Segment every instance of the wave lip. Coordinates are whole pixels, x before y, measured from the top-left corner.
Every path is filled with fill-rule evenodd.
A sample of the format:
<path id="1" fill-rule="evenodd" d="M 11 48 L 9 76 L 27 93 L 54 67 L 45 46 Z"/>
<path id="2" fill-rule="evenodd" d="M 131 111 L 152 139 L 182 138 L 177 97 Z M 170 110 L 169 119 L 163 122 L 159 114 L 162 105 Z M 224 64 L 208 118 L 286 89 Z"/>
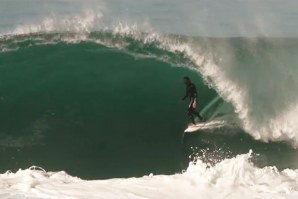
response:
<path id="1" fill-rule="evenodd" d="M 287 169 L 279 172 L 275 167 L 256 168 L 250 161 L 252 155 L 252 151 L 247 154 L 239 155 L 234 158 L 225 160 L 212 167 L 199 161 L 195 163 L 191 163 L 185 173 L 167 176 L 163 175 L 154 176 L 153 174 L 139 178 L 116 179 L 104 180 L 87 181 L 74 177 L 68 175 L 64 172 L 46 172 L 43 170 L 35 167 L 25 170 L 20 170 L 15 173 L 7 172 L 0 176 L 0 186 L 2 187 L 0 194 L 4 196 L 9 194 L 12 198 L 15 196 L 23 196 L 27 198 L 112 198 L 150 198 L 154 199 L 165 198 L 185 198 L 189 199 L 201 197 L 218 199 L 225 198 L 235 199 L 240 197 L 245 199 L 258 198 L 294 198 L 298 196 L 298 170 L 293 170 Z"/>

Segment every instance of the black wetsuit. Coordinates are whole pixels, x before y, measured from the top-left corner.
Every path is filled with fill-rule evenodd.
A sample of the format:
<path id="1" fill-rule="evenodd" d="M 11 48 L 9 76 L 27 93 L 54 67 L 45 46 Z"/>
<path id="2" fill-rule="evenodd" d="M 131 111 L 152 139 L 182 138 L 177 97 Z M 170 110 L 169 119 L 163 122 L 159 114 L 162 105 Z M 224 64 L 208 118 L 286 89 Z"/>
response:
<path id="1" fill-rule="evenodd" d="M 182 100 L 185 100 L 188 96 L 190 101 L 189 103 L 188 110 L 188 115 L 190 118 L 193 124 L 195 124 L 194 116 L 192 115 L 196 115 L 202 122 L 203 120 L 203 119 L 200 115 L 196 110 L 197 93 L 197 91 L 195 85 L 192 83 L 188 83 L 186 87 L 186 93 Z"/>

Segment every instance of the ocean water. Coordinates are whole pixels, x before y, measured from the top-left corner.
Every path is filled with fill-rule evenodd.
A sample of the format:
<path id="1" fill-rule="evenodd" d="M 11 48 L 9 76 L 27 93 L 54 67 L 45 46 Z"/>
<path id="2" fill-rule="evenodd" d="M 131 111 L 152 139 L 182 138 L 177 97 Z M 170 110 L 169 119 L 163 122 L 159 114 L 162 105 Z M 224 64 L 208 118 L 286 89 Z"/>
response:
<path id="1" fill-rule="evenodd" d="M 298 198 L 298 133 L 297 115 L 298 109 L 298 56 L 297 2 L 272 0 L 266 2 L 229 0 L 219 1 L 137 1 L 133 0 L 113 1 L 69 1 L 5 0 L 0 2 L 0 171 L 0 198 L 79 198 L 170 198 Z M 186 90 L 181 78 L 189 75 L 197 87 L 199 95 L 198 109 L 208 121 L 220 121 L 221 125 L 192 133 L 183 133 L 190 123 L 186 114 L 187 102 L 180 101 Z"/>

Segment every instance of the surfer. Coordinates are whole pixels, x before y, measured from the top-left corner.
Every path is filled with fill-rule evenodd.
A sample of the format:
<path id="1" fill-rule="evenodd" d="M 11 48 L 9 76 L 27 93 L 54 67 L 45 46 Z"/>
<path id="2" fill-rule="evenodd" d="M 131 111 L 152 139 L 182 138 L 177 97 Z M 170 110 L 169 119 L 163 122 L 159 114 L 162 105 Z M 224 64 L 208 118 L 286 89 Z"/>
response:
<path id="1" fill-rule="evenodd" d="M 199 121 L 204 121 L 203 117 L 199 114 L 196 110 L 197 91 L 195 86 L 191 81 L 189 77 L 185 76 L 183 79 L 184 83 L 186 86 L 186 93 L 182 100 L 185 100 L 188 96 L 190 100 L 188 108 L 188 115 L 190 119 L 194 125 L 196 124 L 194 119 L 194 115 L 198 117 L 201 120 Z"/>

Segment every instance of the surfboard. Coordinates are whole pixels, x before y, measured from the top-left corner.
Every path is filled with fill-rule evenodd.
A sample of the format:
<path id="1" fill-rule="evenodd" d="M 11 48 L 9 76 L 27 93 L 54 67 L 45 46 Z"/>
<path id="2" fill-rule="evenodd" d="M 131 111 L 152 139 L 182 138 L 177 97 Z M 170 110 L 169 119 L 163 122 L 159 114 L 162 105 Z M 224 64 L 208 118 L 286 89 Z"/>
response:
<path id="1" fill-rule="evenodd" d="M 205 129 L 208 129 L 219 128 L 223 126 L 224 126 L 224 121 L 220 120 L 216 120 L 214 121 L 210 121 L 202 123 L 201 123 L 194 125 L 192 124 L 187 127 L 184 132 L 186 133 L 190 133 Z"/>

